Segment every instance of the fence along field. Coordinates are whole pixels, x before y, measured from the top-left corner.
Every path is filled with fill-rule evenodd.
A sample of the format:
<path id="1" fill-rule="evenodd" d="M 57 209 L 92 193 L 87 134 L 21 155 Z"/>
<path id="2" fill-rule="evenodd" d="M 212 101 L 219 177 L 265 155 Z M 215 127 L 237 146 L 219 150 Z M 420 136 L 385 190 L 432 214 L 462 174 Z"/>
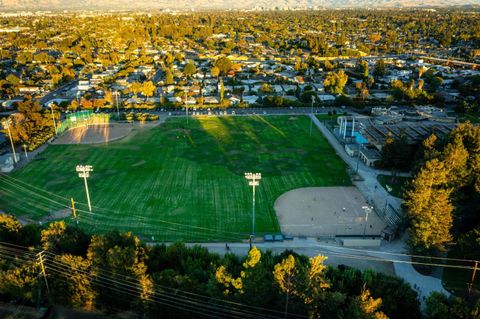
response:
<path id="1" fill-rule="evenodd" d="M 335 186 L 350 185 L 345 165 L 317 129 L 309 136 L 309 121 L 307 117 L 272 116 L 266 117 L 249 117 L 202 117 L 193 119 L 171 118 L 161 125 L 124 139 L 106 144 L 84 145 L 51 145 L 31 163 L 10 175 L 0 177 L 0 208 L 23 218 L 38 221 L 46 220 L 46 215 L 65 216 L 72 196 L 78 203 L 79 226 L 91 231 L 101 232 L 113 229 L 128 231 L 148 240 L 226 241 L 246 239 L 251 231 L 251 189 L 244 177 L 244 172 L 262 172 L 262 177 L 256 199 L 256 234 L 280 232 L 273 205 L 276 199 L 287 190 L 309 186 Z M 75 166 L 79 164 L 92 165 L 94 169 L 88 181 L 94 213 L 88 212 L 83 181 L 76 175 Z M 67 222 L 72 222 L 71 217 L 66 217 Z"/>

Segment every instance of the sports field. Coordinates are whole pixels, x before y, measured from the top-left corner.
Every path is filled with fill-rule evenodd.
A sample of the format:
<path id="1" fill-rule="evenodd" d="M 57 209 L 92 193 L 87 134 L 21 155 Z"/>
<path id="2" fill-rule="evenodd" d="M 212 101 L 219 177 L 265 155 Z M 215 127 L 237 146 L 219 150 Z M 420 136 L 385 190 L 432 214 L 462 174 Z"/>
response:
<path id="1" fill-rule="evenodd" d="M 161 125 L 107 144 L 81 145 L 51 145 L 28 165 L 8 176 L 0 176 L 0 209 L 32 220 L 41 220 L 50 214 L 56 215 L 70 205 L 70 197 L 74 197 L 77 203 L 80 226 L 92 231 L 115 229 L 132 232 L 146 239 L 200 241 L 230 241 L 246 239 L 251 231 L 251 210 L 252 190 L 244 176 L 244 172 L 261 172 L 262 176 L 256 198 L 256 234 L 279 232 L 279 227 L 274 209 L 274 202 L 282 194 L 292 189 L 310 186 L 345 186 L 350 184 L 345 165 L 317 129 L 309 136 L 310 121 L 306 116 L 253 116 L 249 117 L 203 117 L 190 119 L 187 125 L 186 118 L 171 118 Z M 77 164 L 92 165 L 94 170 L 88 180 L 93 208 L 93 214 L 88 213 L 84 184 L 75 171 Z"/>

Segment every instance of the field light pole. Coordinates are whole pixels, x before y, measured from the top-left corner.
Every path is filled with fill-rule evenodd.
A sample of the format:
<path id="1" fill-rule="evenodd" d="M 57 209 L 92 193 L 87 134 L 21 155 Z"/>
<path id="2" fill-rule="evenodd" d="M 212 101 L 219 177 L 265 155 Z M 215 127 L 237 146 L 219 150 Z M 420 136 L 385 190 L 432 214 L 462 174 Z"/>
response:
<path id="1" fill-rule="evenodd" d="M 85 186 L 87 198 L 88 208 L 89 206 L 89 211 L 92 212 L 91 204 L 90 199 L 87 181 L 87 179 L 92 171 L 93 171 L 93 167 L 90 165 L 78 165 L 76 166 L 76 170 L 79 174 L 79 177 L 84 179 Z"/>
<path id="2" fill-rule="evenodd" d="M 366 228 L 368 220 L 369 213 L 370 213 L 373 207 L 369 206 L 363 206 L 362 209 L 364 209 L 365 213 L 365 222 L 363 235 L 363 239 L 365 239 L 366 233 Z"/>
<path id="3" fill-rule="evenodd" d="M 185 107 L 186 113 L 187 127 L 189 126 L 188 111 L 188 107 L 187 94 L 188 93 L 184 92 L 185 96 Z"/>
<path id="4" fill-rule="evenodd" d="M 314 116 L 313 113 L 314 115 L 313 109 L 314 101 L 314 97 L 312 94 L 311 99 L 311 114 L 312 118 Z M 313 118 L 312 119 L 311 117 L 310 132 L 310 137 L 312 134 Z"/>
<path id="5" fill-rule="evenodd" d="M 10 141 L 15 165 L 17 162 L 16 154 L 15 150 L 11 133 L 10 129 L 10 125 L 12 125 L 12 121 L 9 117 L 8 119 L 2 121 L 2 126 L 3 124 L 4 129 L 7 129 L 9 136 Z"/>
<path id="6" fill-rule="evenodd" d="M 249 186 L 252 186 L 252 233 L 250 237 L 250 248 L 251 248 L 253 237 L 254 239 L 255 233 L 255 190 L 256 186 L 259 186 L 259 181 L 261 178 L 261 173 L 245 173 L 245 178 L 249 180 Z"/>
<path id="7" fill-rule="evenodd" d="M 53 125 L 54 125 L 55 135 L 57 135 L 57 128 L 55 119 L 54 115 L 53 104 L 49 104 L 48 108 L 49 107 L 50 107 L 52 115 Z"/>
<path id="8" fill-rule="evenodd" d="M 29 160 L 27 150 L 27 146 L 24 144 L 22 145 L 24 149 L 25 155 L 27 162 Z"/>
<path id="9" fill-rule="evenodd" d="M 117 111 L 117 120 L 120 121 L 119 107 L 118 103 L 119 105 L 118 97 L 119 99 L 119 94 L 121 94 L 117 91 L 116 90 L 113 94 L 115 95 L 115 99 Z"/>

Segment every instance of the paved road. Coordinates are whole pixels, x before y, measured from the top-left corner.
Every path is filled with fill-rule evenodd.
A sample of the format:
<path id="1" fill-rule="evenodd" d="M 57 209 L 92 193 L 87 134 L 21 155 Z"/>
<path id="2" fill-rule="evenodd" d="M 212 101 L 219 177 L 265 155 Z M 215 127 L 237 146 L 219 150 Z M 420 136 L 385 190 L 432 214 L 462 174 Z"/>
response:
<path id="1" fill-rule="evenodd" d="M 63 92 L 70 90 L 72 88 L 77 85 L 77 81 L 72 81 L 48 93 L 43 97 L 39 99 L 40 104 L 43 105 L 49 101 L 55 98 L 61 98 L 60 94 Z"/>
<path id="2" fill-rule="evenodd" d="M 434 291 L 442 292 L 449 296 L 449 294 L 443 287 L 441 281 L 437 278 L 422 275 L 416 271 L 410 263 L 411 259 L 406 253 L 408 250 L 404 241 L 400 240 L 393 243 L 386 244 L 379 248 L 363 249 L 350 248 L 342 247 L 340 243 L 334 240 L 324 241 L 319 241 L 315 238 L 303 238 L 305 239 L 294 238 L 293 240 L 280 242 L 256 243 L 254 245 L 263 251 L 270 250 L 275 253 L 281 253 L 287 250 L 292 250 L 298 253 L 311 257 L 316 256 L 320 254 L 328 257 L 325 264 L 333 266 L 344 265 L 364 270 L 369 269 L 391 275 L 396 275 L 402 278 L 407 282 L 417 291 L 422 307 L 425 307 L 425 299 Z M 225 243 L 207 243 L 193 244 L 186 244 L 189 246 L 200 245 L 209 249 L 209 251 L 223 255 L 227 253 L 233 253 L 240 256 L 246 256 L 249 249 L 249 243 L 228 243 L 229 248 L 227 251 Z"/>

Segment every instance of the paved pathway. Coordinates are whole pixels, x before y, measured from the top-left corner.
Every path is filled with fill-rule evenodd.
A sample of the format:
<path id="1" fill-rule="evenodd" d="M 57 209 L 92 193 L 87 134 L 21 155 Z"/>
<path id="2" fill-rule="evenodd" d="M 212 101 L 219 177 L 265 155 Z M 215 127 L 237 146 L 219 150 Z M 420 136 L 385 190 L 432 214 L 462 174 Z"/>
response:
<path id="1" fill-rule="evenodd" d="M 390 175 L 390 173 L 369 167 L 362 162 L 358 163 L 357 158 L 353 158 L 348 155 L 343 147 L 332 133 L 311 113 L 310 116 L 314 123 L 324 135 L 340 157 L 354 170 L 358 167 L 358 174 L 364 180 L 359 182 L 355 182 L 355 184 L 367 199 L 372 200 L 376 207 L 384 207 L 387 203 L 393 206 L 396 210 L 401 211 L 402 200 L 390 195 L 380 184 L 377 180 L 378 174 L 385 174 Z M 424 300 L 431 292 L 436 291 L 442 292 L 448 295 L 450 294 L 443 288 L 441 280 L 434 277 L 422 275 L 415 270 L 411 264 L 407 263 L 412 258 L 392 255 L 393 259 L 400 259 L 404 262 L 395 262 L 393 263 L 396 274 L 411 284 L 412 287 L 418 287 L 417 291 L 419 292 L 420 300 L 424 307 Z M 403 238 L 393 243 L 388 243 L 383 246 L 381 250 L 392 253 L 405 253 L 408 251 Z M 385 255 L 378 256 L 385 259 Z"/>
<path id="2" fill-rule="evenodd" d="M 373 200 L 376 207 L 385 207 L 386 201 L 390 204 L 397 210 L 401 210 L 401 199 L 392 196 L 381 186 L 376 177 L 381 174 L 387 175 L 391 175 L 391 172 L 387 171 L 379 170 L 374 169 L 366 165 L 356 157 L 350 157 L 346 152 L 343 146 L 338 141 L 331 131 L 327 129 L 325 125 L 318 120 L 314 115 L 310 114 L 310 117 L 318 128 L 326 138 L 339 156 L 355 171 L 358 166 L 358 174 L 364 181 L 355 182 L 355 184 L 359 189 L 367 200 Z"/>
<path id="3" fill-rule="evenodd" d="M 359 269 L 364 270 L 370 269 L 390 275 L 396 275 L 402 278 L 416 290 L 419 295 L 419 300 L 423 308 L 425 305 L 425 299 L 434 291 L 442 292 L 447 295 L 450 295 L 443 287 L 440 279 L 434 277 L 422 275 L 416 271 L 410 263 L 411 258 L 405 254 L 407 250 L 404 240 L 398 240 L 393 243 L 386 244 L 379 248 L 363 249 L 342 247 L 340 243 L 334 240 L 326 241 L 319 241 L 315 238 L 295 238 L 291 241 L 260 243 L 254 243 L 254 245 L 263 251 L 270 250 L 275 253 L 281 253 L 287 250 L 291 250 L 297 253 L 312 257 L 316 256 L 320 254 L 328 257 L 325 264 L 333 266 L 341 265 L 345 265 Z M 223 255 L 227 253 L 233 253 L 240 256 L 246 256 L 249 249 L 249 243 L 228 243 L 228 251 L 225 243 L 201 243 L 200 245 L 209 249 L 209 251 Z M 192 246 L 197 244 L 186 244 Z"/>

